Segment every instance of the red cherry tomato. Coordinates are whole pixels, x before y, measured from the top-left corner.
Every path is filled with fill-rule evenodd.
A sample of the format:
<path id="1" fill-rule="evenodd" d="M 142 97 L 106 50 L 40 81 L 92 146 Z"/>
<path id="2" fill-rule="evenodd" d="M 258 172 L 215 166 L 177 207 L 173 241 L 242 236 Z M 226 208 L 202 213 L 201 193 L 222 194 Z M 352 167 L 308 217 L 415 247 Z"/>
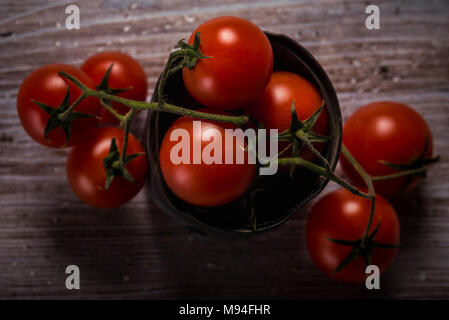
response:
<path id="1" fill-rule="evenodd" d="M 97 86 L 99 85 L 109 67 L 113 64 L 109 77 L 108 83 L 110 88 L 115 89 L 129 88 L 131 89 L 118 94 L 118 96 L 129 99 L 141 101 L 145 101 L 147 96 L 147 80 L 145 72 L 141 65 L 135 59 L 128 55 L 120 52 L 101 52 L 90 57 L 82 64 L 81 69 L 92 78 Z M 101 109 L 101 123 L 118 123 L 118 120 L 105 109 Z M 113 108 L 121 114 L 125 114 L 130 109 L 127 106 L 114 102 L 112 104 Z"/>
<path id="2" fill-rule="evenodd" d="M 250 107 L 248 111 L 254 118 L 263 124 L 266 129 L 278 129 L 279 133 L 289 130 L 292 118 L 291 113 L 291 106 L 293 99 L 295 103 L 295 109 L 299 120 L 304 121 L 317 111 L 322 103 L 322 98 L 318 90 L 307 80 L 301 76 L 290 72 L 278 71 L 272 74 L 270 81 L 267 87 L 254 103 Z M 324 136 L 329 136 L 329 122 L 327 110 L 323 108 L 321 113 L 316 122 L 313 131 Z M 300 156 L 310 159 L 314 158 L 310 151 L 303 150 Z M 325 143 L 315 143 L 314 147 L 320 151 L 324 148 Z M 282 142 L 279 147 L 280 152 L 288 145 Z M 282 155 L 287 156 L 290 152 Z"/>
<path id="3" fill-rule="evenodd" d="M 271 76 L 273 64 L 273 54 L 271 45 L 265 34 L 254 24 L 246 20 L 236 17 L 225 16 L 212 19 L 200 25 L 190 36 L 189 43 L 192 44 L 196 33 L 200 32 L 201 43 L 200 48 L 202 54 L 211 57 L 207 59 L 200 59 L 193 69 L 183 68 L 183 74 L 184 84 L 192 96 L 202 104 L 213 109 L 224 110 L 236 109 L 245 106 L 261 93 L 266 86 Z"/>
<path id="4" fill-rule="evenodd" d="M 18 114 L 24 128 L 30 137 L 41 144 L 50 147 L 64 147 L 66 140 L 66 135 L 60 127 L 53 129 L 48 136 L 49 140 L 45 139 L 44 135 L 44 131 L 50 116 L 36 104 L 31 100 L 36 100 L 52 107 L 58 108 L 63 100 L 69 87 L 70 98 L 69 101 L 71 105 L 81 94 L 81 90 L 71 82 L 58 75 L 58 71 L 64 71 L 76 77 L 90 88 L 94 88 L 94 84 L 91 78 L 78 68 L 64 64 L 49 64 L 34 71 L 25 78 L 19 90 L 17 98 L 17 106 Z M 98 121 L 90 118 L 81 118 L 72 121 L 71 128 L 70 139 L 67 146 L 79 143 L 83 140 L 83 134 L 87 128 L 95 127 Z M 98 116 L 101 107 L 97 98 L 86 98 L 77 105 L 74 111 Z"/>
<path id="5" fill-rule="evenodd" d="M 310 257 L 320 270 L 330 277 L 343 282 L 363 282 L 366 277 L 366 263 L 364 258 L 358 257 L 337 273 L 332 273 L 348 255 L 352 247 L 332 242 L 328 238 L 347 240 L 357 240 L 363 236 L 369 219 L 371 200 L 357 196 L 345 189 L 338 189 L 321 198 L 313 207 L 308 217 L 306 229 L 307 246 Z M 388 201 L 381 196 L 377 194 L 373 222 L 369 233 L 373 232 L 380 220 L 381 226 L 374 238 L 377 242 L 395 245 L 399 244 L 399 222 L 395 211 Z M 372 254 L 371 264 L 378 266 L 381 273 L 389 267 L 397 253 L 397 248 L 375 248 Z"/>
<path id="6" fill-rule="evenodd" d="M 246 151 L 244 164 L 236 164 L 236 154 L 237 148 L 241 148 L 234 138 L 233 146 L 225 143 L 225 129 L 235 129 L 235 125 L 195 119 L 188 117 L 181 117 L 174 122 L 164 136 L 160 149 L 160 165 L 162 174 L 167 185 L 174 194 L 184 201 L 193 205 L 208 207 L 222 205 L 233 201 L 243 195 L 250 186 L 255 176 L 256 170 L 256 164 L 249 164 L 248 158 L 250 155 Z M 206 136 L 212 134 L 212 141 L 221 141 L 222 147 L 221 158 L 223 164 L 206 164 L 202 157 L 199 164 L 193 164 L 194 143 L 199 145 L 202 153 L 210 142 Z M 188 141 L 190 148 L 190 164 L 183 163 L 175 164 L 171 158 L 171 149 L 183 140 L 169 141 L 173 131 L 183 129 L 189 134 Z M 233 152 L 233 164 L 225 164 L 225 156 L 227 152 Z M 193 121 L 201 121 L 201 131 L 195 132 L 193 128 Z"/>
<path id="7" fill-rule="evenodd" d="M 406 105 L 394 102 L 383 101 L 369 104 L 359 109 L 348 118 L 343 129 L 343 143 L 367 172 L 373 176 L 380 176 L 395 173 L 399 171 L 379 162 L 381 160 L 396 164 L 407 164 L 419 158 L 425 149 L 427 137 L 428 145 L 425 157 L 430 158 L 432 154 L 433 142 L 430 130 L 424 119 L 415 111 Z M 420 178 L 415 175 L 410 182 L 408 177 L 404 177 L 374 182 L 376 192 L 388 197 L 396 196 L 413 187 L 419 182 Z M 345 172 L 354 183 L 360 186 L 365 186 L 361 178 L 349 162 L 341 155 L 341 163 Z"/>
<path id="8" fill-rule="evenodd" d="M 120 176 L 115 176 L 109 188 L 105 190 L 106 175 L 106 171 L 103 164 L 103 160 L 108 154 L 112 139 L 115 137 L 117 145 L 120 151 L 123 144 L 124 133 L 123 129 L 111 127 L 103 127 L 101 128 L 96 128 L 88 132 L 88 138 L 85 143 L 74 146 L 71 151 L 67 160 L 67 177 L 70 185 L 76 195 L 84 202 L 94 207 L 103 208 L 111 208 L 116 207 L 132 199 L 139 191 L 142 187 L 147 177 L 147 158 L 143 155 L 139 156 L 128 163 L 126 168 L 134 179 L 133 183 Z M 137 139 L 130 133 L 126 154 L 131 154 L 143 152 L 145 151 Z"/>

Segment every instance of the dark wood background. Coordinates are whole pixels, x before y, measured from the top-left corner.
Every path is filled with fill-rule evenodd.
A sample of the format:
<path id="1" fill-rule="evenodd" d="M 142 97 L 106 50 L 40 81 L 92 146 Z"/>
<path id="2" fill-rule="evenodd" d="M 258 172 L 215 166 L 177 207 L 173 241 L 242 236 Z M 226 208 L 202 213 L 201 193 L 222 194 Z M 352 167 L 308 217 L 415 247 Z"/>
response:
<path id="1" fill-rule="evenodd" d="M 238 2 L 234 0 L 208 1 L 204 0 L 186 1 L 127 0 L 93 1 L 1 0 L 0 5 L 0 298 L 250 298 L 449 298 L 449 141 L 449 1 L 374 1 L 381 8 L 381 30 L 366 30 L 364 24 L 368 2 L 317 0 L 304 1 L 268 0 Z M 333 81 L 345 117 L 361 105 L 372 101 L 386 99 L 407 103 L 423 115 L 433 131 L 436 151 L 443 158 L 429 173 L 427 181 L 405 198 L 396 200 L 394 204 L 400 216 L 402 247 L 393 265 L 381 278 L 381 291 L 368 291 L 362 286 L 340 284 L 325 278 L 310 261 L 305 246 L 304 232 L 307 208 L 276 230 L 253 238 L 236 240 L 200 236 L 179 227 L 154 204 L 146 188 L 131 202 L 115 210 L 95 210 L 81 203 L 72 192 L 65 178 L 66 150 L 50 150 L 35 144 L 23 131 L 16 113 L 16 93 L 24 77 L 34 69 L 47 63 L 62 62 L 78 65 L 89 55 L 104 50 L 121 50 L 132 55 L 142 63 L 148 75 L 150 95 L 170 49 L 179 39 L 187 37 L 199 23 L 223 14 L 240 16 L 249 19 L 266 30 L 283 33 L 299 41 L 316 56 Z M 65 30 L 65 7 L 73 2 L 81 8 L 81 30 Z M 65 266 L 77 264 L 81 271 L 81 291 L 65 290 Z M 132 130 L 141 135 L 145 115 L 141 114 Z"/>

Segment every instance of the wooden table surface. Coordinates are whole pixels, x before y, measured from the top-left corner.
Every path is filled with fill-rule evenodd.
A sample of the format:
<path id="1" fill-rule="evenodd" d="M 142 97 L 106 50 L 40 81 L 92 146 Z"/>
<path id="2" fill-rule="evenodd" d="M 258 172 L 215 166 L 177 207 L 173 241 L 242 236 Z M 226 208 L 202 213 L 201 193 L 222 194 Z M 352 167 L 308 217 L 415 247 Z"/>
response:
<path id="1" fill-rule="evenodd" d="M 365 1 L 312 0 L 308 1 L 268 0 L 238 2 L 234 0 L 206 1 L 111 0 L 91 1 L 1 0 L 0 5 L 0 298 L 144 298 L 148 299 L 179 298 L 290 298 L 449 298 L 449 110 L 449 1 L 374 1 L 381 9 L 381 30 L 365 29 Z M 219 15 L 236 15 L 249 19 L 264 29 L 285 34 L 299 41 L 318 59 L 334 84 L 345 117 L 364 103 L 388 99 L 408 104 L 420 112 L 428 122 L 433 132 L 435 150 L 443 159 L 430 170 L 426 182 L 406 197 L 393 202 L 400 216 L 402 248 L 392 266 L 381 278 L 381 290 L 369 291 L 362 286 L 340 284 L 326 278 L 309 260 L 304 237 L 307 207 L 274 231 L 253 238 L 234 240 L 201 236 L 180 227 L 155 205 L 147 188 L 129 203 L 115 210 L 96 210 L 80 202 L 71 191 L 65 176 L 66 150 L 51 150 L 34 143 L 22 129 L 16 110 L 16 93 L 24 77 L 34 69 L 48 63 L 61 62 L 79 65 L 89 55 L 104 50 L 119 50 L 129 53 L 141 62 L 148 76 L 150 94 L 171 48 L 179 39 L 187 37 L 199 23 Z M 71 264 L 79 265 L 81 272 L 81 290 L 71 292 L 65 288 L 65 267 Z M 73 2 L 80 6 L 81 13 L 81 30 L 65 29 L 65 7 Z M 133 127 L 134 132 L 142 134 L 145 114 L 141 114 Z M 336 187 L 330 183 L 326 191 Z"/>

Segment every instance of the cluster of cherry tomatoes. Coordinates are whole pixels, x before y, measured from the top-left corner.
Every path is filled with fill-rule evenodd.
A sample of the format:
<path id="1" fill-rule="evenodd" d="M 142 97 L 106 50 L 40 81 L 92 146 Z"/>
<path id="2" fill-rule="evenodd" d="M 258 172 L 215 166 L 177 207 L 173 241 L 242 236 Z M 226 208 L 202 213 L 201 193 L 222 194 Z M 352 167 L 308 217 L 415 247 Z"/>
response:
<path id="1" fill-rule="evenodd" d="M 397 252 L 399 241 L 399 220 L 393 207 L 384 197 L 394 197 L 410 189 L 417 184 L 425 172 L 381 180 L 375 180 L 402 171 L 422 168 L 432 161 L 432 136 L 426 123 L 420 115 L 408 106 L 393 102 L 376 102 L 361 108 L 348 119 L 343 130 L 343 142 L 354 157 L 373 179 L 376 192 L 376 202 L 371 227 L 368 234 L 372 238 L 365 252 L 356 252 L 354 258 L 340 270 L 334 272 L 350 254 L 354 243 L 361 240 L 367 227 L 371 208 L 371 200 L 357 196 L 343 188 L 330 193 L 317 202 L 309 214 L 307 225 L 307 245 L 311 258 L 323 272 L 338 280 L 349 282 L 361 282 L 366 278 L 365 267 L 368 262 L 377 265 L 382 273 L 390 265 Z M 238 18 L 223 17 L 208 21 L 196 29 L 189 40 L 192 45 L 196 32 L 201 34 L 201 54 L 214 58 L 199 60 L 193 69 L 183 68 L 184 84 L 189 92 L 198 102 L 216 112 L 242 109 L 267 129 L 277 129 L 280 133 L 288 130 L 292 122 L 291 106 L 293 101 L 299 121 L 304 121 L 317 111 L 322 103 L 322 98 L 318 90 L 302 76 L 285 71 L 272 72 L 272 50 L 269 42 L 262 31 L 249 22 Z M 218 165 L 174 165 L 169 158 L 169 153 L 175 142 L 169 139 L 172 132 L 180 128 L 188 130 L 192 141 L 202 137 L 192 135 L 193 117 L 182 117 L 175 121 L 166 133 L 161 146 L 160 157 L 161 170 L 168 186 L 178 197 L 191 204 L 201 206 L 216 206 L 230 202 L 240 197 L 248 190 L 255 176 L 255 165 L 222 164 Z M 352 182 L 362 190 L 367 187 L 361 177 L 345 157 L 340 157 L 343 169 Z M 315 133 L 325 136 L 329 135 L 329 123 L 327 111 L 323 109 L 313 127 Z M 202 130 L 216 129 L 222 132 L 233 125 L 203 121 Z M 312 161 L 314 156 L 307 148 L 298 155 Z M 313 143 L 318 152 L 323 149 L 325 143 Z M 350 242 L 346 245 L 328 239 L 344 239 Z M 287 142 L 280 142 L 279 150 L 288 149 Z M 290 149 L 283 156 L 291 156 Z M 208 142 L 201 141 L 203 149 Z"/>
<path id="2" fill-rule="evenodd" d="M 128 201 L 137 194 L 145 182 L 148 164 L 141 143 L 130 133 L 126 154 L 140 154 L 127 164 L 126 168 L 135 181 L 129 181 L 120 175 L 115 177 L 106 189 L 107 171 L 104 166 L 104 161 L 110 150 L 111 143 L 114 138 L 119 149 L 122 145 L 124 138 L 124 130 L 116 126 L 119 121 L 101 106 L 99 99 L 92 97 L 82 99 L 72 114 L 82 113 L 92 116 L 75 118 L 71 122 L 70 139 L 66 141 L 67 133 L 62 126 L 57 126 L 46 134 L 52 112 L 66 108 L 77 100 L 82 94 L 81 90 L 72 83 L 59 75 L 60 70 L 69 73 L 93 89 L 99 87 L 108 69 L 112 64 L 106 90 L 128 89 L 117 95 L 127 98 L 144 101 L 147 95 L 147 79 L 142 67 L 134 58 L 119 52 L 103 52 L 89 57 L 80 68 L 64 64 L 49 64 L 33 71 L 23 82 L 19 90 L 17 100 L 18 115 L 26 132 L 36 141 L 48 147 L 58 148 L 71 147 L 67 162 L 67 178 L 72 189 L 81 200 L 94 207 L 103 208 L 115 207 Z M 112 107 L 122 115 L 128 111 L 128 107 L 112 102 Z"/>
<path id="3" fill-rule="evenodd" d="M 429 128 L 420 115 L 406 105 L 390 102 L 378 102 L 361 108 L 348 119 L 343 130 L 343 142 L 354 157 L 373 179 L 377 195 L 372 228 L 368 231 L 375 248 L 367 248 L 368 252 L 357 252 L 357 257 L 336 273 L 333 272 L 350 253 L 353 247 L 335 239 L 345 239 L 348 243 L 361 240 L 367 226 L 371 201 L 355 195 L 344 189 L 337 190 L 320 199 L 311 210 L 307 224 L 307 246 L 312 259 L 320 269 L 330 276 L 343 281 L 363 282 L 366 257 L 384 271 L 396 255 L 397 248 L 387 248 L 389 244 L 399 244 L 399 222 L 393 207 L 383 196 L 393 197 L 416 185 L 420 178 L 419 174 L 376 180 L 376 177 L 394 174 L 403 170 L 418 169 L 431 162 L 432 138 Z M 36 70 L 25 79 L 18 93 L 18 112 L 23 125 L 28 134 L 39 143 L 51 147 L 72 146 L 67 163 L 67 174 L 70 185 L 80 199 L 94 207 L 115 207 L 131 199 L 141 188 L 146 178 L 147 162 L 142 146 L 131 133 L 125 153 L 134 159 L 126 163 L 127 173 L 134 178 L 132 182 L 118 174 L 106 188 L 109 173 L 104 163 L 114 154 L 113 143 L 119 154 L 125 138 L 124 130 L 117 126 L 118 120 L 101 106 L 97 98 L 85 98 L 76 107 L 68 141 L 66 132 L 52 112 L 58 108 L 63 111 L 83 94 L 78 88 L 57 74 L 60 70 L 70 73 L 90 88 L 100 90 L 134 100 L 145 101 L 147 92 L 146 76 L 141 66 L 129 56 L 115 52 L 97 54 L 86 60 L 81 68 L 60 64 L 48 65 Z M 205 22 L 195 30 L 189 40 L 191 47 L 199 46 L 202 58 L 195 58 L 195 65 L 187 64 L 182 70 L 184 84 L 190 94 L 208 113 L 225 114 L 239 110 L 248 114 L 266 129 L 288 130 L 292 122 L 292 100 L 299 120 L 306 121 L 320 109 L 323 103 L 319 91 L 301 75 L 285 71 L 273 71 L 273 51 L 267 36 L 253 23 L 237 17 L 220 17 Z M 194 117 L 180 116 L 165 133 L 160 149 L 160 168 L 166 184 L 175 195 L 186 202 L 196 206 L 210 207 L 223 205 L 239 198 L 249 189 L 256 175 L 256 164 L 226 164 L 223 158 L 222 164 L 174 164 L 169 157 L 175 142 L 170 140 L 171 133 L 178 128 L 190 132 L 191 146 L 198 144 L 204 149 L 208 143 L 202 139 L 203 133 L 212 128 L 221 133 L 236 126 L 230 123 L 202 120 L 201 135 L 193 135 Z M 313 133 L 326 137 L 330 131 L 327 111 L 324 107 L 313 125 Z M 366 186 L 358 173 L 346 159 L 342 157 L 341 162 L 344 170 L 355 185 L 362 189 Z M 126 114 L 130 108 L 113 102 L 112 107 L 120 114 Z M 293 154 L 287 142 L 282 142 L 280 148 L 287 157 Z M 312 161 L 315 156 L 305 148 L 298 155 Z M 316 142 L 312 145 L 319 151 L 324 150 L 325 142 Z M 222 141 L 223 155 L 227 153 L 227 144 Z M 195 43 L 197 34 L 201 36 L 200 43 Z M 76 112 L 93 116 L 77 116 Z"/>
<path id="4" fill-rule="evenodd" d="M 280 132 L 287 131 L 292 121 L 291 102 L 296 101 L 295 107 L 299 120 L 306 120 L 320 108 L 322 101 L 319 91 L 307 80 L 299 75 L 285 71 L 273 71 L 273 51 L 267 36 L 254 24 L 241 18 L 231 17 L 220 17 L 208 21 L 199 26 L 191 35 L 188 43 L 193 44 L 197 33 L 201 35 L 200 53 L 208 58 L 199 59 L 193 69 L 183 68 L 183 78 L 185 87 L 194 99 L 206 107 L 202 112 L 221 113 L 239 109 L 248 114 L 266 129 L 276 129 Z M 248 191 L 256 175 L 256 165 L 246 162 L 242 164 L 233 163 L 225 164 L 225 155 L 229 152 L 235 155 L 236 144 L 225 146 L 225 129 L 235 129 L 235 125 L 202 120 L 201 134 L 193 135 L 193 117 L 182 117 L 173 123 L 165 134 L 160 150 L 160 166 L 165 181 L 173 193 L 184 201 L 197 206 L 217 206 L 229 203 L 239 198 Z M 190 145 L 201 144 L 202 152 L 210 142 L 202 137 L 213 129 L 221 133 L 213 139 L 222 139 L 221 144 L 223 148 L 221 164 L 173 164 L 170 158 L 170 152 L 178 141 L 170 141 L 173 131 L 184 128 L 189 133 Z M 314 127 L 315 132 L 328 136 L 329 130 L 328 112 L 324 109 Z M 321 143 L 315 147 L 323 148 L 325 144 Z M 288 147 L 282 142 L 280 149 Z M 291 154 L 289 149 L 284 155 Z M 230 147 L 235 150 L 225 150 Z"/>
<path id="5" fill-rule="evenodd" d="M 366 253 L 360 252 L 358 257 L 354 259 L 340 271 L 334 272 L 339 265 L 351 254 L 352 246 L 330 241 L 329 238 L 359 241 L 367 227 L 371 201 L 353 194 L 345 189 L 340 189 L 326 195 L 316 203 L 309 214 L 306 229 L 309 254 L 316 265 L 325 273 L 331 277 L 344 282 L 362 282 L 365 278 L 365 267 L 368 262 L 379 267 L 380 272 L 385 271 L 390 265 L 397 253 L 397 249 L 390 244 L 398 245 L 400 231 L 398 217 L 393 207 L 386 198 L 396 197 L 413 188 L 424 177 L 427 164 L 434 162 L 438 158 L 432 158 L 433 141 L 429 127 L 423 118 L 415 111 L 406 105 L 394 102 L 384 101 L 369 104 L 358 109 L 346 121 L 343 128 L 343 143 L 372 179 L 376 193 L 376 199 L 373 221 L 369 232 L 375 232 L 374 240 L 378 245 L 372 248 L 368 248 Z M 343 170 L 354 184 L 361 189 L 366 188 L 365 183 L 360 175 L 346 158 L 342 156 L 340 158 Z M 390 176 L 402 171 L 415 169 L 417 173 L 399 177 Z M 377 181 L 376 177 L 388 177 Z M 370 255 L 369 261 L 365 258 Z"/>

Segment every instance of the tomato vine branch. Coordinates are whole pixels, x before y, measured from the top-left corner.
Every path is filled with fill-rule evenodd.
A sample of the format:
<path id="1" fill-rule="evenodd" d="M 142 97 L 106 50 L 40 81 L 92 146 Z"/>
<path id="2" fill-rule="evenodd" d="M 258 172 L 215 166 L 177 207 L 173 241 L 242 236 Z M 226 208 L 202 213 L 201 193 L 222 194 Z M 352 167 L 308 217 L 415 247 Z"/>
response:
<path id="1" fill-rule="evenodd" d="M 367 246 L 367 240 L 372 223 L 374 214 L 375 206 L 375 191 L 373 183 L 371 177 L 363 168 L 357 161 L 343 143 L 341 150 L 344 157 L 352 164 L 355 169 L 360 175 L 364 181 L 368 189 L 368 192 L 371 198 L 371 206 L 369 218 L 360 246 L 363 248 Z"/>
<path id="2" fill-rule="evenodd" d="M 414 175 L 426 172 L 428 168 L 427 166 L 424 166 L 419 168 L 410 170 L 406 170 L 396 173 L 387 175 L 379 176 L 371 176 L 372 181 L 378 181 L 385 180 L 402 177 L 412 175 Z"/>
<path id="3" fill-rule="evenodd" d="M 70 120 L 69 119 L 71 114 L 74 109 L 85 97 L 84 93 L 82 93 L 70 106 L 67 110 L 62 113 L 58 115 L 59 120 L 64 121 Z"/>
<path id="4" fill-rule="evenodd" d="M 119 113 L 108 103 L 103 99 L 100 99 L 100 104 L 112 115 L 121 123 L 123 123 L 124 117 L 124 116 Z"/>
<path id="5" fill-rule="evenodd" d="M 124 138 L 121 155 L 120 156 L 120 164 L 124 166 L 126 159 L 126 152 L 128 143 L 130 124 L 132 119 L 136 113 L 136 110 L 131 109 L 123 118 L 124 134 Z"/>
<path id="6" fill-rule="evenodd" d="M 298 156 L 293 158 L 278 158 L 277 160 L 279 165 L 299 165 L 304 167 L 309 170 L 327 178 L 333 181 L 357 195 L 366 198 L 371 198 L 370 195 L 361 191 L 344 180 L 335 175 L 329 168 L 323 167 L 312 162 L 306 160 Z"/>
<path id="7" fill-rule="evenodd" d="M 160 106 L 158 102 L 147 102 L 132 100 L 109 94 L 104 92 L 91 89 L 84 84 L 75 77 L 65 72 L 58 72 L 61 76 L 71 81 L 82 90 L 86 97 L 96 97 L 101 99 L 105 99 L 123 104 L 133 109 L 140 110 L 149 110 L 173 113 L 176 114 L 193 117 L 206 120 L 231 123 L 237 126 L 241 126 L 247 123 L 249 120 L 248 116 L 244 115 L 238 116 L 233 116 L 214 114 L 193 110 L 166 103 L 161 104 Z"/>

